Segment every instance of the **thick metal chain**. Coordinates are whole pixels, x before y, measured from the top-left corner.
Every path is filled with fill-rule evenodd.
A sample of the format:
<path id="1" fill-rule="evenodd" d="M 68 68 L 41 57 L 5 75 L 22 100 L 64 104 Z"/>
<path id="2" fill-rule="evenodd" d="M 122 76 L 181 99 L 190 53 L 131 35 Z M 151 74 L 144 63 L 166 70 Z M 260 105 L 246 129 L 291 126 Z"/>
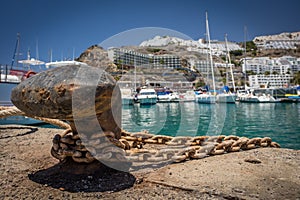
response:
<path id="1" fill-rule="evenodd" d="M 182 136 L 174 137 L 162 135 L 157 135 L 151 134 L 146 131 L 135 133 L 131 133 L 124 131 L 122 131 L 121 139 L 117 140 L 113 132 L 106 132 L 93 135 L 89 137 L 82 135 L 73 135 L 72 131 L 68 129 L 61 135 L 56 135 L 53 139 L 53 146 L 51 150 L 52 156 L 62 161 L 69 157 L 73 159 L 75 162 L 84 163 L 90 163 L 98 159 L 113 161 L 114 160 L 120 161 L 124 160 L 131 162 L 147 162 L 151 163 L 166 162 L 181 162 L 190 159 L 198 159 L 213 155 L 218 155 L 226 153 L 252 149 L 260 147 L 273 147 L 278 148 L 281 146 L 277 143 L 272 141 L 270 137 L 258 138 L 254 138 L 250 139 L 245 137 L 231 136 L 198 136 L 194 137 Z"/>
<path id="2" fill-rule="evenodd" d="M 115 134 L 111 132 L 98 133 L 88 137 L 84 135 L 73 134 L 70 125 L 59 120 L 34 117 L 35 118 L 67 129 L 61 135 L 57 134 L 53 139 L 53 146 L 51 149 L 52 156 L 62 161 L 68 158 L 72 158 L 75 162 L 84 163 L 91 163 L 97 159 L 110 161 L 145 162 L 155 163 L 166 162 L 179 162 L 191 159 L 198 159 L 213 155 L 217 155 L 232 152 L 237 152 L 241 150 L 247 150 L 262 147 L 281 147 L 278 143 L 272 141 L 270 137 L 258 138 L 254 138 L 250 139 L 245 137 L 231 136 L 202 136 L 190 137 L 184 136 L 174 137 L 162 135 L 157 135 L 151 134 L 146 131 L 135 133 L 130 133 L 122 130 L 121 139 L 116 139 Z M 17 115 L 26 115 L 15 107 L 0 107 L 0 118 Z"/>

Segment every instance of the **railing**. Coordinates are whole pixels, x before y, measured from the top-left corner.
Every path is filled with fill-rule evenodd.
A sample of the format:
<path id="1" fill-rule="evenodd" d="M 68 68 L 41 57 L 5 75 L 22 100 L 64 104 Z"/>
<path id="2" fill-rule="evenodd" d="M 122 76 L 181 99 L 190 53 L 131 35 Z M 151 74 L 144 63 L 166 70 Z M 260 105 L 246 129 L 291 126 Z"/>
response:
<path id="1" fill-rule="evenodd" d="M 7 82 L 7 77 L 9 73 L 8 72 L 8 65 L 0 65 L 0 82 Z"/>
<path id="2" fill-rule="evenodd" d="M 22 78 L 27 71 L 26 71 L 22 68 L 16 68 L 12 69 L 12 67 L 8 65 L 1 65 L 0 63 L 0 82 L 12 83 L 16 83 L 20 82 Z"/>

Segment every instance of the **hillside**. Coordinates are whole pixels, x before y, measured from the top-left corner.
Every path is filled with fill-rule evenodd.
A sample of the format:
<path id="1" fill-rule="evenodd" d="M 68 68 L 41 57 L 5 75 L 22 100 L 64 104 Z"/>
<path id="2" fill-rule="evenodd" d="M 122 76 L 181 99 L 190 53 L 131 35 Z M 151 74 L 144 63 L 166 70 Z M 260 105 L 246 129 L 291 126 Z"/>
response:
<path id="1" fill-rule="evenodd" d="M 200 60 L 205 61 L 207 58 L 207 47 L 204 40 L 195 41 L 191 40 L 184 40 L 179 38 L 166 36 L 157 36 L 153 38 L 145 41 L 138 46 L 126 46 L 121 48 L 129 49 L 143 54 L 162 55 L 175 55 L 180 58 L 182 67 L 178 70 L 168 69 L 169 72 L 175 76 L 179 75 L 189 81 L 203 80 L 202 75 L 198 71 L 193 72 L 189 69 L 193 68 L 193 63 Z M 232 62 L 236 67 L 236 82 L 242 84 L 242 74 L 238 73 L 241 69 L 240 67 L 241 61 L 245 56 L 256 57 L 274 57 L 289 56 L 300 57 L 300 45 L 296 45 L 296 48 L 290 49 L 268 49 L 262 48 L 261 44 L 270 40 L 299 40 L 300 43 L 300 32 L 294 33 L 284 33 L 272 36 L 258 36 L 252 41 L 247 42 L 247 48 L 246 56 L 243 49 L 244 43 L 229 43 L 230 45 Z M 117 81 L 131 68 L 121 68 L 114 64 L 108 57 L 108 51 L 97 45 L 93 45 L 81 54 L 76 60 L 79 61 L 84 62 L 92 66 L 103 68 L 113 76 Z M 164 77 L 160 76 L 161 70 L 151 69 L 152 75 L 154 76 L 148 76 L 147 79 L 154 80 L 164 80 Z M 216 50 L 213 56 L 214 62 L 221 63 L 225 63 L 225 55 L 219 55 Z M 213 47 L 211 48 L 216 49 L 217 47 L 221 49 L 224 48 L 224 42 L 215 42 Z M 219 71 L 222 71 L 218 80 L 224 80 L 225 70 L 221 68 Z M 145 72 L 141 72 L 140 77 L 146 77 L 146 70 Z M 173 80 L 180 80 L 178 77 Z"/>
<path id="2" fill-rule="evenodd" d="M 97 45 L 93 45 L 83 52 L 76 60 L 77 61 L 83 62 L 86 63 L 91 66 L 98 67 L 99 67 L 106 70 L 108 72 L 112 74 L 117 72 L 117 70 L 116 65 L 115 65 L 109 60 L 107 51 L 105 50 L 101 47 Z"/>
<path id="3" fill-rule="evenodd" d="M 258 36 L 253 39 L 254 42 L 261 42 L 273 40 L 300 40 L 300 32 L 295 32 L 289 33 L 285 32 L 283 33 L 272 35 L 262 36 Z"/>

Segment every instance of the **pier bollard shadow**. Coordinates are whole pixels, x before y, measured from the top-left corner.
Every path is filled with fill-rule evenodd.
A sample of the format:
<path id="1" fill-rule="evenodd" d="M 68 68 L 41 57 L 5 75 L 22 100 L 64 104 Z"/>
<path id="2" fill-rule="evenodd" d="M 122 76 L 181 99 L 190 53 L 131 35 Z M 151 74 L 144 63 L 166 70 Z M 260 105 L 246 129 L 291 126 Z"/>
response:
<path id="1" fill-rule="evenodd" d="M 67 161 L 57 164 L 47 169 L 44 169 L 28 175 L 29 179 L 35 182 L 46 186 L 65 191 L 74 192 L 91 192 L 120 191 L 132 187 L 137 179 L 133 175 L 128 172 L 119 171 L 114 169 L 110 168 L 98 161 L 88 164 L 79 163 L 75 163 L 72 159 L 68 159 Z"/>

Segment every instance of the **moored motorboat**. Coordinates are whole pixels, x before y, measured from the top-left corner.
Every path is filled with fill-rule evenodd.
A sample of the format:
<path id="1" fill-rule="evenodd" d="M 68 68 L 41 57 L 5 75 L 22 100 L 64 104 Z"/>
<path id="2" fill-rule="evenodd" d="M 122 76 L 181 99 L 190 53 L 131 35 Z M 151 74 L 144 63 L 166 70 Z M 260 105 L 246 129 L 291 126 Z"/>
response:
<path id="1" fill-rule="evenodd" d="M 157 95 L 154 89 L 141 89 L 138 95 L 137 96 L 138 101 L 141 105 L 150 104 L 156 104 L 157 102 Z"/>
<path id="2" fill-rule="evenodd" d="M 128 88 L 120 88 L 121 94 L 122 105 L 133 105 L 134 103 L 134 95 L 132 95 L 132 90 Z"/>
<path id="3" fill-rule="evenodd" d="M 179 102 L 179 95 L 175 92 L 169 89 L 162 88 L 159 88 L 155 89 L 157 96 L 157 102 L 160 103 L 166 103 L 175 102 Z"/>

